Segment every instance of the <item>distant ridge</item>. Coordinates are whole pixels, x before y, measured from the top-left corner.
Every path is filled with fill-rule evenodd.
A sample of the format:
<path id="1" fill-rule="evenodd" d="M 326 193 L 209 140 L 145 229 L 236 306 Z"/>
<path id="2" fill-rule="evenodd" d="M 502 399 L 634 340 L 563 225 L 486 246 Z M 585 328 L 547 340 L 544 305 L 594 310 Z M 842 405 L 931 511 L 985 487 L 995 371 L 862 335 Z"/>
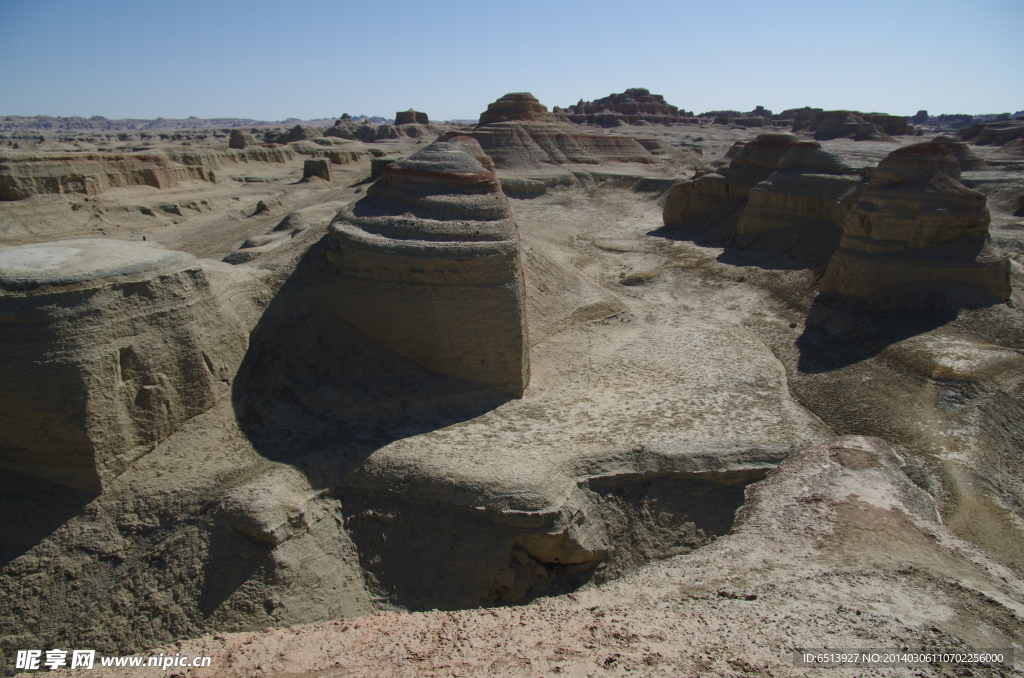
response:
<path id="1" fill-rule="evenodd" d="M 0 117 L 0 133 L 23 130 L 36 130 L 58 132 L 83 131 L 146 131 L 274 126 L 302 124 L 323 127 L 330 127 L 336 117 L 308 120 L 292 118 L 281 121 L 261 121 L 252 119 L 232 118 L 223 118 L 201 119 L 193 116 L 185 119 L 110 119 L 100 116 L 94 116 L 87 118 L 78 116 L 66 117 L 55 117 L 43 115 L 31 116 L 8 115 Z M 372 124 L 392 124 L 393 120 L 382 117 L 361 115 L 351 117 L 356 121 L 368 118 Z"/>

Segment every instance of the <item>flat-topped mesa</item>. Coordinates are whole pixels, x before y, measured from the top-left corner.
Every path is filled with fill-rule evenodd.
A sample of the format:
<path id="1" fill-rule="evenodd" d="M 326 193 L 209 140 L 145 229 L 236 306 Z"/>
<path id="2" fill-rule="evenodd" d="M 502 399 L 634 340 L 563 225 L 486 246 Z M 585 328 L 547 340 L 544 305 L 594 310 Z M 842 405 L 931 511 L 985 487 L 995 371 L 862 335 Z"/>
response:
<path id="1" fill-rule="evenodd" d="M 395 126 L 414 123 L 425 125 L 429 124 L 429 120 L 427 114 L 410 108 L 409 110 L 397 112 L 395 119 Z"/>
<path id="2" fill-rule="evenodd" d="M 110 188 L 145 185 L 163 189 L 176 186 L 179 181 L 195 180 L 212 181 L 212 176 L 201 166 L 179 164 L 162 154 L 144 154 L 69 153 L 65 154 L 15 154 L 0 157 L 0 200 L 20 200 L 36 194 L 52 193 L 57 194 L 75 193 L 96 195 Z"/>
<path id="3" fill-rule="evenodd" d="M 579 101 L 576 105 L 568 106 L 563 112 L 572 123 L 596 125 L 604 127 L 636 123 L 642 120 L 653 124 L 698 123 L 692 112 L 682 111 L 677 107 L 667 103 L 662 95 L 652 94 L 646 88 L 631 88 L 620 94 L 612 94 L 606 97 L 589 102 Z"/>
<path id="4" fill-rule="evenodd" d="M 214 405 L 229 383 L 246 349 L 246 335 L 230 310 L 226 313 L 216 299 L 202 265 L 193 256 L 146 243 L 89 239 L 60 241 L 0 249 L 0 415 L 0 467 L 95 493 L 185 421 Z"/>
<path id="5" fill-rule="evenodd" d="M 868 185 L 847 218 L 840 247 L 831 260 L 821 283 L 822 292 L 861 297 L 890 293 L 906 285 L 928 283 L 969 283 L 981 288 L 998 300 L 1005 301 L 1010 295 L 1009 265 L 1007 260 L 994 254 L 988 246 L 989 215 L 984 194 L 966 187 L 960 181 L 960 164 L 954 153 L 940 143 L 927 142 L 903 147 L 892 152 L 875 169 Z"/>
<path id="6" fill-rule="evenodd" d="M 846 138 L 860 141 L 864 140 L 883 141 L 892 136 L 914 134 L 915 130 L 913 126 L 908 124 L 908 116 L 894 116 L 878 113 L 862 113 L 858 111 L 837 110 L 817 112 L 809 123 L 794 122 L 793 131 L 806 130 L 813 133 L 815 140 L 828 140 L 840 138 Z"/>
<path id="7" fill-rule="evenodd" d="M 752 188 L 779 170 L 798 167 L 802 165 L 812 167 L 823 173 L 832 174 L 847 174 L 853 171 L 837 157 L 821 149 L 819 142 L 803 140 L 790 133 L 765 133 L 737 148 L 729 166 L 675 186 L 669 193 L 663 213 L 664 225 L 678 225 L 703 216 L 715 219 L 723 219 L 745 208 Z"/>
<path id="8" fill-rule="evenodd" d="M 498 388 L 521 396 L 530 379 L 519 232 L 490 161 L 474 139 L 457 135 L 433 143 L 409 157 L 388 165 L 364 198 L 341 210 L 331 225 L 326 246 L 331 275 L 322 298 L 330 311 L 372 338 L 433 371 Z"/>
<path id="9" fill-rule="evenodd" d="M 702 161 L 696 154 L 677 150 L 658 140 L 639 140 L 628 136 L 586 132 L 566 121 L 564 117 L 552 114 L 531 95 L 526 93 L 516 93 L 506 95 L 490 105 L 480 118 L 480 122 L 472 131 L 453 134 L 467 134 L 477 140 L 498 169 L 517 171 L 543 169 L 565 164 L 581 164 L 594 165 L 610 162 L 632 162 L 653 165 L 669 162 L 679 167 L 695 167 Z"/>

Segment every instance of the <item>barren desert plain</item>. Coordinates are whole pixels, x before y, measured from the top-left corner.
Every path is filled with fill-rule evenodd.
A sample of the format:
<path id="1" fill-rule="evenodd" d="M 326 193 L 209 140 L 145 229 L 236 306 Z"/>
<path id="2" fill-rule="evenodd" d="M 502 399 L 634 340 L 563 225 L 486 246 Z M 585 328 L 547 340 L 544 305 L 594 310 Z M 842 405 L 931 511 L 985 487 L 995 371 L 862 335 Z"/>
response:
<path id="1" fill-rule="evenodd" d="M 812 109 L 688 112 L 643 88 L 616 94 L 560 107 L 521 91 L 479 103 L 480 120 L 439 122 L 414 109 L 379 119 L 261 121 L 0 117 L 0 656 L 6 676 L 47 673 L 47 651 L 64 650 L 70 675 L 72 650 L 95 650 L 90 676 L 288 677 L 397 676 L 1024 676 L 1024 110 L 1006 115 L 907 115 Z M 847 651 L 999 653 L 1000 661 L 803 662 L 798 656 Z M 160 667 L 102 666 L 100 657 L 174 658 Z"/>

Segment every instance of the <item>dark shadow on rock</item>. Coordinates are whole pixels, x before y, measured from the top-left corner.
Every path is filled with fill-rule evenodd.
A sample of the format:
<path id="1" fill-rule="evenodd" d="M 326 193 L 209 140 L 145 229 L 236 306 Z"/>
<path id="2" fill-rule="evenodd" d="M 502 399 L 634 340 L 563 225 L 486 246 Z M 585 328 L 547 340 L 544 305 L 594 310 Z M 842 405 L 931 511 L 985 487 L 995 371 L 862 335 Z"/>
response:
<path id="1" fill-rule="evenodd" d="M 929 332 L 957 319 L 961 311 L 999 305 L 999 301 L 979 288 L 968 284 L 934 283 L 908 285 L 883 298 L 851 298 L 836 294 L 818 296 L 813 303 L 803 333 L 795 342 L 799 352 L 798 371 L 806 373 L 823 373 L 839 369 L 871 358 L 889 346 L 914 336 Z"/>
<path id="2" fill-rule="evenodd" d="M 736 226 L 741 212 L 730 215 L 719 215 L 713 218 L 699 218 L 682 225 L 666 226 L 650 231 L 647 235 L 673 240 L 691 242 L 702 247 L 725 249 L 716 259 L 721 263 L 745 267 L 755 267 L 771 270 L 804 270 L 823 271 L 829 259 L 838 247 L 841 234 L 837 229 L 817 229 L 813 230 L 796 228 L 778 229 L 752 234 L 736 234 Z"/>
<path id="3" fill-rule="evenodd" d="M 0 532 L 0 566 L 5 565 L 28 551 L 76 515 L 93 499 L 94 495 L 30 476 L 6 470 L 0 473 L 0 513 L 3 517 L 3 526 Z"/>
<path id="4" fill-rule="evenodd" d="M 332 449 L 339 467 L 356 463 L 391 442 L 475 418 L 513 398 L 505 392 L 487 386 L 436 373 L 378 343 L 327 311 L 323 288 L 330 275 L 322 241 L 309 249 L 275 296 L 251 334 L 249 347 L 233 385 L 233 404 L 237 420 L 256 450 L 268 459 L 290 463 L 313 451 Z"/>
<path id="5" fill-rule="evenodd" d="M 230 526 L 214 524 L 210 533 L 209 548 L 198 604 L 203 615 L 208 618 L 222 611 L 222 607 L 232 594 L 247 582 L 258 576 L 259 572 L 273 569 L 270 545 L 258 543 L 242 535 Z"/>

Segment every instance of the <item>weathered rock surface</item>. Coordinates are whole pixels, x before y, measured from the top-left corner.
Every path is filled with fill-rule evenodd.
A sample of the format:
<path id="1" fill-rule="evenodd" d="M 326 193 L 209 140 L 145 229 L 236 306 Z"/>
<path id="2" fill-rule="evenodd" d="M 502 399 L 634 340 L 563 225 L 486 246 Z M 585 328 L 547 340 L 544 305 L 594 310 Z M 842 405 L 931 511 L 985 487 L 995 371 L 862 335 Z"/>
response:
<path id="1" fill-rule="evenodd" d="M 940 143 L 927 142 L 901 148 L 889 154 L 875 170 L 868 185 L 847 218 L 840 247 L 831 260 L 821 284 L 821 292 L 860 297 L 889 293 L 909 284 L 952 283 L 971 283 L 1001 302 L 1010 297 L 1009 263 L 988 248 L 989 215 L 984 194 L 965 187 L 960 181 L 960 164 L 954 153 Z"/>
<path id="2" fill-rule="evenodd" d="M 692 180 L 678 184 L 670 190 L 663 211 L 663 221 L 666 226 L 685 225 L 712 228 L 717 237 L 729 239 L 737 235 L 737 243 L 743 246 L 759 245 L 770 249 L 789 250 L 802 244 L 806 254 L 828 255 L 837 243 L 846 211 L 849 207 L 848 198 L 860 182 L 860 175 L 835 155 L 823 150 L 819 142 L 802 140 L 793 134 L 771 133 L 760 135 L 750 142 L 733 146 L 731 164 L 715 173 L 701 175 Z M 770 232 L 772 237 L 761 237 Z"/>
<path id="3" fill-rule="evenodd" d="M 638 140 L 631 137 L 586 133 L 552 114 L 529 93 L 515 93 L 506 95 L 490 105 L 480 118 L 480 123 L 470 132 L 454 132 L 449 134 L 466 134 L 477 140 L 486 154 L 492 158 L 496 167 L 503 170 L 530 170 L 566 164 L 583 164 L 594 165 L 606 162 L 633 162 L 653 165 L 660 162 L 647 146 L 668 157 L 666 143 L 652 140 Z M 697 153 L 671 150 L 671 159 L 679 167 L 696 166 L 700 160 Z"/>
<path id="4" fill-rule="evenodd" d="M 380 179 L 367 191 L 367 196 L 341 211 L 331 227 L 328 255 L 334 278 L 326 283 L 332 290 L 329 311 L 393 350 L 437 372 L 489 385 L 521 396 L 530 378 L 518 231 L 493 171 L 493 164 L 475 141 L 462 135 L 434 143 L 407 158 L 386 166 Z"/>
<path id="5" fill-rule="evenodd" d="M 580 101 L 575 105 L 567 107 L 564 112 L 567 118 L 573 123 L 595 125 L 610 127 L 620 123 L 633 124 L 642 121 L 658 124 L 689 123 L 697 122 L 692 112 L 682 111 L 677 107 L 667 103 L 662 95 L 652 94 L 646 88 L 631 88 L 620 94 L 612 94 L 606 97 L 589 102 Z"/>
<path id="6" fill-rule="evenodd" d="M 0 318 L 4 339 L 0 346 L 0 427 L 4 432 L 0 463 L 5 468 L 96 493 L 153 445 L 172 433 L 183 421 L 210 408 L 235 373 L 246 347 L 246 336 L 229 310 L 220 307 L 203 268 L 193 256 L 147 244 L 110 240 L 71 240 L 0 249 Z"/>
<path id="7" fill-rule="evenodd" d="M 95 195 L 113 187 L 145 185 L 161 188 L 174 187 L 179 181 L 192 180 L 210 181 L 212 177 L 203 167 L 192 164 L 180 164 L 163 155 L 73 154 L 60 155 L 13 154 L 0 157 L 0 200 L 20 200 L 39 193 L 76 193 Z"/>

